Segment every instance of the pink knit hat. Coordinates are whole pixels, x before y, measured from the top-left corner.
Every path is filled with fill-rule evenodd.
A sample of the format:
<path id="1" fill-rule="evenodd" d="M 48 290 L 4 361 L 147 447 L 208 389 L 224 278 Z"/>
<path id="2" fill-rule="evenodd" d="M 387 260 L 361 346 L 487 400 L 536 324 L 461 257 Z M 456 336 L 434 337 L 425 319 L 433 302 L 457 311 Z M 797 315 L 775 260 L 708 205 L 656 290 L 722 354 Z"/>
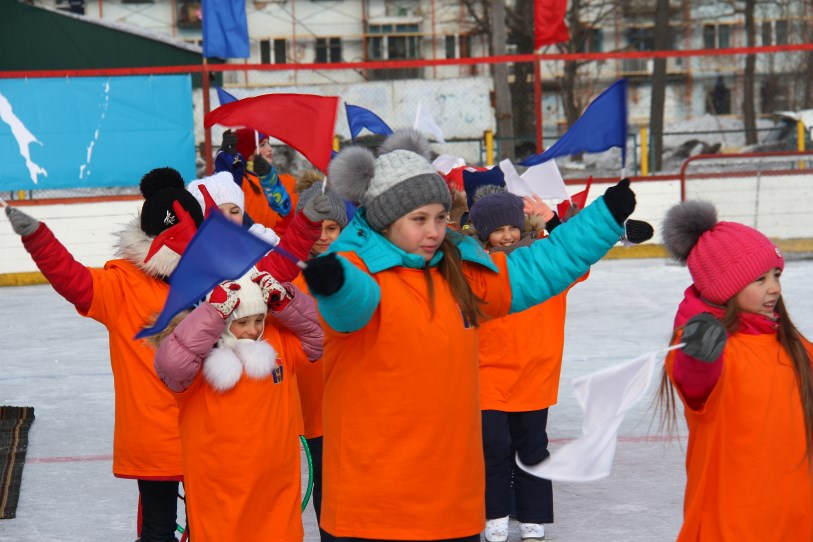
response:
<path id="1" fill-rule="evenodd" d="M 764 234 L 741 223 L 718 221 L 716 209 L 711 203 L 700 201 L 687 201 L 673 207 L 667 213 L 662 230 L 665 245 L 675 258 L 687 265 L 694 282 L 702 297 L 711 302 L 722 305 L 759 277 L 775 268 L 784 269 L 784 259 L 780 250 Z"/>

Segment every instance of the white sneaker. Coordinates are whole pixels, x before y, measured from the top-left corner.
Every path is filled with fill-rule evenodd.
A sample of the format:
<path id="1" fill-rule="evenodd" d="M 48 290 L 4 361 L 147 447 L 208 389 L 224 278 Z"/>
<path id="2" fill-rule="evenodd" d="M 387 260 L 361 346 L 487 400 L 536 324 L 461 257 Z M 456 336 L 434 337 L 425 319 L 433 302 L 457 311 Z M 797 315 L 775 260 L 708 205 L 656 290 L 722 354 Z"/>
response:
<path id="1" fill-rule="evenodd" d="M 527 542 L 541 541 L 545 540 L 545 530 L 543 524 L 527 523 L 519 523 L 520 528 L 521 540 Z"/>
<path id="2" fill-rule="evenodd" d="M 486 542 L 506 542 L 508 538 L 508 533 L 509 517 L 507 516 L 502 518 L 492 519 L 487 520 L 484 534 Z"/>

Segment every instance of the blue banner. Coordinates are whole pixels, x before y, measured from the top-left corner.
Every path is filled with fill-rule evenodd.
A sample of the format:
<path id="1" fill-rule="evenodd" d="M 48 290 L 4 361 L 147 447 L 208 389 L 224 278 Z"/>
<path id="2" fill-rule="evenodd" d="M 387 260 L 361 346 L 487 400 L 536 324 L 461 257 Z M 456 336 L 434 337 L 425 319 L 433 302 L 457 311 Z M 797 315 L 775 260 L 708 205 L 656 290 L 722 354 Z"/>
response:
<path id="1" fill-rule="evenodd" d="M 190 75 L 24 79 L 0 79 L 0 179 L 0 190 L 106 187 L 137 185 L 144 174 L 154 168 L 168 166 L 177 169 L 188 182 L 195 178 L 195 146 L 193 128 L 192 88 Z"/>

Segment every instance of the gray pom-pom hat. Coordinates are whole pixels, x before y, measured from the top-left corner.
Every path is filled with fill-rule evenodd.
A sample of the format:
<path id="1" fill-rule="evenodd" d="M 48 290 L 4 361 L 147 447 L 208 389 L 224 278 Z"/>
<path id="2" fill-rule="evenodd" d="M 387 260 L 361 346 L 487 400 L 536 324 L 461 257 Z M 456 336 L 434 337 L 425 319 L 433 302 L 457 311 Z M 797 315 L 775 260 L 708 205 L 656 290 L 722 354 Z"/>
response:
<path id="1" fill-rule="evenodd" d="M 384 141 L 377 157 L 367 149 L 354 146 L 343 151 L 331 161 L 328 173 L 329 182 L 340 195 L 365 207 L 367 221 L 372 229 L 380 232 L 399 218 L 419 207 L 433 203 L 440 203 L 448 211 L 451 205 L 451 195 L 445 182 L 429 161 L 429 144 L 425 137 L 414 129 L 397 130 Z"/>

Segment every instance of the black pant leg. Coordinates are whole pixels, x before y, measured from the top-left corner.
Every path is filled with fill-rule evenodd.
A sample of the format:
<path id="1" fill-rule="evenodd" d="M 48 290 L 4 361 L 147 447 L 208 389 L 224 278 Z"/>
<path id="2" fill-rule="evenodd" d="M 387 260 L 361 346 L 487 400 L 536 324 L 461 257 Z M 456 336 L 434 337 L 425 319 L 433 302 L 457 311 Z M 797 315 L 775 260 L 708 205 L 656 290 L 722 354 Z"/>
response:
<path id="1" fill-rule="evenodd" d="M 323 437 L 319 436 L 311 439 L 306 439 L 311 457 L 313 473 L 313 481 L 312 500 L 318 524 L 320 520 L 321 514 L 322 484 L 322 467 L 323 445 Z"/>
<path id="2" fill-rule="evenodd" d="M 483 410 L 482 416 L 483 448 L 484 452 L 486 475 L 486 519 L 494 519 L 508 516 L 511 508 L 511 470 L 513 462 L 511 444 L 511 437 L 508 422 L 508 413 L 494 410 Z"/>
<path id="3" fill-rule="evenodd" d="M 138 485 L 141 499 L 142 515 L 141 533 L 140 542 L 173 542 L 177 540 L 175 536 L 177 516 L 177 508 L 179 481 L 160 481 L 138 480 Z"/>
<path id="4" fill-rule="evenodd" d="M 534 411 L 509 413 L 509 424 L 514 449 L 523 463 L 527 465 L 534 465 L 548 458 L 550 454 L 548 450 L 548 438 L 546 430 L 548 409 Z M 553 508 L 552 485 L 551 481 L 534 476 L 516 466 L 515 471 L 515 480 L 516 516 L 518 521 L 525 523 L 553 523 Z"/>

